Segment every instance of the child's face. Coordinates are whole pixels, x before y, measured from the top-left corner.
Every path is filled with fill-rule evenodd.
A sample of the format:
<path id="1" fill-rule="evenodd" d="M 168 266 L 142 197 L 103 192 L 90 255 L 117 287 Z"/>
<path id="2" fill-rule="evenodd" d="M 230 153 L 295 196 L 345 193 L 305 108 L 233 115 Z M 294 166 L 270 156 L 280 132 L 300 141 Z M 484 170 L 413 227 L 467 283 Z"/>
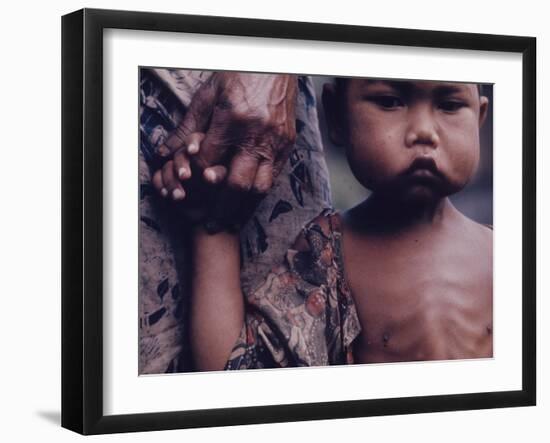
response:
<path id="1" fill-rule="evenodd" d="M 479 160 L 479 128 L 486 114 L 487 97 L 480 97 L 476 84 L 436 82 L 380 81 L 361 79 L 349 79 L 345 89 L 344 142 L 347 146 L 348 161 L 356 178 L 366 187 L 375 192 L 379 191 L 396 192 L 401 196 L 442 197 L 458 191 L 464 187 L 476 170 Z"/>

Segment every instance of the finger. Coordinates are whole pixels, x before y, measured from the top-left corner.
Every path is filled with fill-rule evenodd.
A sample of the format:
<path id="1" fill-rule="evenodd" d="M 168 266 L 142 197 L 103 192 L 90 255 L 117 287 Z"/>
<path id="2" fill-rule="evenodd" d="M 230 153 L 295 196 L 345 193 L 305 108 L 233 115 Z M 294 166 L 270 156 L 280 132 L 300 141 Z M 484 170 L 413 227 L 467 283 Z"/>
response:
<path id="1" fill-rule="evenodd" d="M 230 164 L 229 172 L 227 180 L 227 187 L 239 193 L 247 192 L 251 189 L 255 179 L 259 162 L 258 158 L 245 151 L 241 151 L 232 158 Z"/>
<path id="2" fill-rule="evenodd" d="M 211 123 L 200 146 L 200 151 L 195 155 L 194 162 L 202 169 L 215 165 L 225 163 L 228 151 L 237 147 L 243 147 L 239 135 L 235 133 L 237 130 L 228 119 L 227 112 L 216 109 L 213 114 Z"/>
<path id="3" fill-rule="evenodd" d="M 161 158 L 165 158 L 169 157 L 176 151 L 180 149 L 184 146 L 184 142 L 176 132 L 177 131 L 173 131 L 167 138 L 162 145 L 158 147 L 157 152 Z"/>
<path id="4" fill-rule="evenodd" d="M 192 169 L 189 160 L 189 155 L 194 155 L 199 151 L 201 143 L 205 136 L 205 134 L 200 132 L 195 132 L 186 136 L 183 147 L 176 151 L 174 155 L 174 164 L 176 176 L 181 180 L 186 180 L 192 177 Z"/>
<path id="5" fill-rule="evenodd" d="M 226 178 L 228 170 L 225 166 L 221 165 L 217 165 L 210 167 L 206 168 L 203 173 L 203 176 L 206 182 L 210 184 L 217 184 L 222 182 Z"/>
<path id="6" fill-rule="evenodd" d="M 174 168 L 173 161 L 169 161 L 163 166 L 162 173 L 162 178 L 164 185 L 168 195 L 170 195 L 172 199 L 177 201 L 185 199 L 185 192 L 179 181 L 176 177 L 174 172 Z"/>
<path id="7" fill-rule="evenodd" d="M 186 151 L 183 147 L 175 153 L 173 158 L 174 164 L 174 171 L 180 181 L 187 180 L 191 177 L 192 173 L 188 157 Z"/>
<path id="8" fill-rule="evenodd" d="M 244 152 L 235 156 L 231 161 L 231 163 L 226 181 L 226 185 L 222 189 L 216 204 L 213 210 L 213 216 L 215 220 L 219 220 L 225 223 L 233 223 L 242 217 L 238 216 L 241 211 L 241 207 L 246 199 L 250 198 L 249 192 L 253 184 L 255 178 L 258 165 L 258 159 Z"/>
<path id="9" fill-rule="evenodd" d="M 186 137 L 195 132 L 206 132 L 207 127 L 213 111 L 216 98 L 216 88 L 213 81 L 206 81 L 195 93 L 186 111 L 184 118 L 174 132 L 174 137 L 179 138 L 182 143 L 185 142 Z"/>
<path id="10" fill-rule="evenodd" d="M 274 173 L 273 164 L 269 161 L 262 161 L 257 170 L 252 189 L 255 193 L 260 194 L 266 194 L 272 187 L 274 178 L 273 173 Z"/>
<path id="11" fill-rule="evenodd" d="M 196 91 L 187 109 L 184 117 L 181 122 L 165 141 L 156 151 L 162 159 L 170 156 L 170 155 L 184 146 L 186 137 L 193 132 L 205 132 L 212 113 L 215 101 L 216 93 L 215 86 L 210 82 L 206 82 Z"/>
<path id="12" fill-rule="evenodd" d="M 164 185 L 162 177 L 162 172 L 159 168 L 154 174 L 152 179 L 152 183 L 156 190 L 160 193 L 162 197 L 166 197 L 168 194 L 168 192 Z"/>
<path id="13" fill-rule="evenodd" d="M 186 137 L 185 143 L 187 148 L 187 154 L 194 155 L 198 153 L 201 145 L 206 135 L 205 133 L 201 132 L 193 132 Z"/>

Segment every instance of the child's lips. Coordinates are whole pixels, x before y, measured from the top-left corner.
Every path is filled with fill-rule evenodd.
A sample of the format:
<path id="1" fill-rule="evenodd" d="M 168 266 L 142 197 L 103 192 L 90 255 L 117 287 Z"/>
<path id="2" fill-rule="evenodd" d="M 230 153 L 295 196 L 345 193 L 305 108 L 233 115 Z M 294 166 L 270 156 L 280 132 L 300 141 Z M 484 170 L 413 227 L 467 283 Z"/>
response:
<path id="1" fill-rule="evenodd" d="M 408 180 L 412 180 L 415 182 L 430 184 L 440 181 L 442 179 L 442 175 L 433 159 L 428 157 L 421 157 L 415 159 L 407 169 L 403 172 L 403 176 Z"/>
<path id="2" fill-rule="evenodd" d="M 415 177 L 423 178 L 424 177 L 428 178 L 432 177 L 435 178 L 436 176 L 431 170 L 427 169 L 421 169 L 416 169 L 409 174 L 410 176 Z"/>

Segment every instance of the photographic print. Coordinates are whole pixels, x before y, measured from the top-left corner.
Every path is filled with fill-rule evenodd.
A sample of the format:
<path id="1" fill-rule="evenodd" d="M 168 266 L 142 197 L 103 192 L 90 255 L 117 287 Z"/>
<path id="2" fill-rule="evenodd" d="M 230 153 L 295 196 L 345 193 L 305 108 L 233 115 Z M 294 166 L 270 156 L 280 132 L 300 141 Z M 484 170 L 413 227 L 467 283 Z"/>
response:
<path id="1" fill-rule="evenodd" d="M 493 288 L 492 109 L 493 85 L 420 79 L 363 78 L 196 70 L 159 67 L 139 67 L 140 192 L 139 222 L 139 370 L 140 374 L 475 359 L 493 358 Z"/>
<path id="2" fill-rule="evenodd" d="M 83 434 L 95 434 L 525 406 L 536 404 L 536 208 L 535 151 L 536 129 L 536 39 L 525 37 L 126 11 L 83 9 L 62 17 L 62 157 L 63 161 L 62 426 Z"/>

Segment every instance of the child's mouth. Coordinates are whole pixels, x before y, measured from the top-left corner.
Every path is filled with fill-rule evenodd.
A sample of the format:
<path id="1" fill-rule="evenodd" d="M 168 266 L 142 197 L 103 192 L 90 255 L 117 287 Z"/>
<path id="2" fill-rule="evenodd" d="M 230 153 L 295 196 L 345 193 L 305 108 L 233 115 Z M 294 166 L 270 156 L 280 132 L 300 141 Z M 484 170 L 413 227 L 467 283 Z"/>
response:
<path id="1" fill-rule="evenodd" d="M 411 164 L 403 173 L 405 175 L 422 177 L 426 176 L 441 177 L 441 173 L 437 167 L 436 163 L 434 159 L 430 157 L 417 157 Z"/>
<path id="2" fill-rule="evenodd" d="M 425 157 L 420 157 L 415 159 L 407 169 L 402 173 L 402 177 L 408 182 L 413 182 L 416 184 L 432 185 L 440 182 L 443 177 L 436 164 L 433 158 Z"/>
<path id="3" fill-rule="evenodd" d="M 427 169 L 416 169 L 408 174 L 410 177 L 421 178 L 436 178 L 436 175 L 431 170 Z"/>

